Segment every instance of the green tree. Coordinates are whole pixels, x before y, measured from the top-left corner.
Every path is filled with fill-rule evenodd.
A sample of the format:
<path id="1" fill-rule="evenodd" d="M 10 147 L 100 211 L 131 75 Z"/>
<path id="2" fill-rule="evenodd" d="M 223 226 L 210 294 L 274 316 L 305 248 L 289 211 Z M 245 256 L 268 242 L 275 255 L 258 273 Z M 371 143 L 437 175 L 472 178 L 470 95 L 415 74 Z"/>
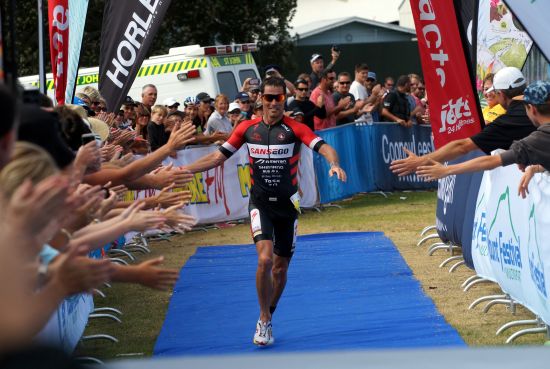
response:
<path id="1" fill-rule="evenodd" d="M 260 51 L 256 53 L 255 58 L 259 66 L 276 63 L 285 69 L 295 67 L 291 57 L 293 49 L 293 41 L 288 33 L 289 23 L 295 14 L 296 0 L 249 0 L 238 2 L 226 0 L 215 0 L 204 2 L 187 2 L 172 0 L 170 7 L 148 54 L 159 55 L 167 53 L 169 48 L 193 44 L 207 45 L 252 42 L 256 41 L 260 46 Z M 35 0 L 17 0 L 16 31 L 19 75 L 38 74 L 38 67 L 37 9 Z M 98 66 L 99 56 L 104 0 L 89 0 L 89 5 L 80 62 L 80 66 Z M 47 16 L 46 0 L 44 0 L 44 19 L 46 71 L 50 71 Z"/>

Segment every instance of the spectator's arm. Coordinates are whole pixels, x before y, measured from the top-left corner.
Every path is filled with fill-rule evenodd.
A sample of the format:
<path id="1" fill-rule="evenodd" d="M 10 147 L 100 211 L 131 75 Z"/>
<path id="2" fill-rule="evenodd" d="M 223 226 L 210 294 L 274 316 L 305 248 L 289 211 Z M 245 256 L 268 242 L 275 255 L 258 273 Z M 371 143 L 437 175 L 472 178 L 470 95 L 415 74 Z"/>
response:
<path id="1" fill-rule="evenodd" d="M 442 163 L 442 162 L 452 160 L 471 151 L 478 149 L 478 148 L 470 138 L 465 138 L 467 139 L 456 140 L 449 143 L 434 152 L 422 156 L 418 156 L 405 148 L 405 152 L 408 156 L 404 159 L 396 160 L 391 163 L 390 169 L 396 174 L 402 176 L 410 174 L 416 171 L 419 166 L 430 164 L 430 160 Z"/>
<path id="2" fill-rule="evenodd" d="M 494 169 L 502 165 L 502 159 L 500 155 L 494 155 L 490 156 L 484 156 L 475 158 L 462 163 L 445 166 L 438 162 L 431 160 L 428 165 L 418 167 L 416 172 L 419 177 L 429 181 L 435 180 L 446 177 L 450 175 L 455 175 L 464 173 L 475 172 Z"/>
<path id="3" fill-rule="evenodd" d="M 99 184 L 101 185 L 110 181 L 114 185 L 124 184 L 136 180 L 157 167 L 161 164 L 163 160 L 173 152 L 181 148 L 194 140 L 193 135 L 196 129 L 190 124 L 186 124 L 178 128 L 173 130 L 168 142 L 156 151 L 142 158 L 137 160 L 122 168 L 116 169 L 105 169 L 95 173 L 85 176 L 84 182 L 90 184 Z"/>

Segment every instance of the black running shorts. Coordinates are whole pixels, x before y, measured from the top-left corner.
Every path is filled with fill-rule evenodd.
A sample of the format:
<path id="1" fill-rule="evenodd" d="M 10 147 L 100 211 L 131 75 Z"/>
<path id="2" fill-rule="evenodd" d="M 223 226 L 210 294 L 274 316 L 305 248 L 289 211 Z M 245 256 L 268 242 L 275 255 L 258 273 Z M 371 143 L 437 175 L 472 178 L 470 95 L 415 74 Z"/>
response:
<path id="1" fill-rule="evenodd" d="M 279 256 L 291 258 L 294 252 L 296 239 L 298 219 L 297 218 L 298 213 L 292 205 L 289 199 L 268 198 L 266 202 L 251 197 L 249 208 L 252 236 L 255 243 L 262 240 L 271 240 L 273 243 L 274 253 Z"/>

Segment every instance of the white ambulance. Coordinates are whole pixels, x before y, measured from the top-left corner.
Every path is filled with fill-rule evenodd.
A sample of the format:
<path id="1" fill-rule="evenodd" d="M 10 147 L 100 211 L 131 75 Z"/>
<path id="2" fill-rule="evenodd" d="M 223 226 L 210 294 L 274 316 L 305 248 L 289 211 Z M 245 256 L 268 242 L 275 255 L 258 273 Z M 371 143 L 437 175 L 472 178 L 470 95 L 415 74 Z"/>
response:
<path id="1" fill-rule="evenodd" d="M 170 48 L 168 55 L 154 56 L 144 60 L 128 93 L 135 101 L 141 101 L 141 91 L 143 86 L 147 84 L 153 84 L 157 87 L 158 93 L 157 104 L 161 104 L 167 97 L 174 97 L 181 105 L 186 97 L 195 96 L 201 92 L 206 92 L 213 97 L 220 93 L 226 94 L 232 102 L 246 78 L 259 78 L 259 73 L 251 53 L 258 50 L 255 42 L 246 44 L 239 44 L 203 47 L 198 45 Z M 88 85 L 98 88 L 98 67 L 80 69 L 78 74 L 76 92 Z M 23 86 L 38 86 L 38 76 L 27 76 L 19 79 Z M 47 74 L 47 92 L 54 102 L 52 74 Z"/>

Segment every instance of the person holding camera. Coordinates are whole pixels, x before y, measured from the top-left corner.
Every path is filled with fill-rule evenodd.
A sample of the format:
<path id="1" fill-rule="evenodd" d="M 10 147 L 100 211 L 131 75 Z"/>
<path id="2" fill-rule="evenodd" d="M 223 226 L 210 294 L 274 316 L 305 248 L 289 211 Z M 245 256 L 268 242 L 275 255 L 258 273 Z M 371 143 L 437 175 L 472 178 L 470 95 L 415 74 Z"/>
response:
<path id="1" fill-rule="evenodd" d="M 332 70 L 337 61 L 340 56 L 340 50 L 337 45 L 333 45 L 331 49 L 331 61 L 325 68 L 323 56 L 317 53 L 313 54 L 310 60 L 312 71 L 310 75 L 311 82 L 310 89 L 312 90 L 316 88 L 320 81 L 322 72 L 328 70 Z"/>

